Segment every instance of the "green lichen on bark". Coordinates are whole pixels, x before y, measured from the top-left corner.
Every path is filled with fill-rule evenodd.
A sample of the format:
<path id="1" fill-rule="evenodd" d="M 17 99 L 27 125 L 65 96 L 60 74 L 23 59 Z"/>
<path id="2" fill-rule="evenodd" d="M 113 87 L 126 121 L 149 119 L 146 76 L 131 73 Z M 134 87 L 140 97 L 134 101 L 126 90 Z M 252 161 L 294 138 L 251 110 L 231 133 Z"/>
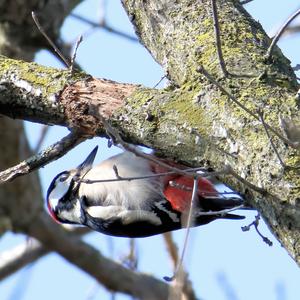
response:
<path id="1" fill-rule="evenodd" d="M 9 59 L 0 55 L 0 66 L 1 88 L 0 102 L 1 110 L 14 118 L 18 117 L 22 114 L 27 116 L 27 120 L 34 121 L 43 119 L 48 120 L 51 124 L 55 119 L 57 124 L 64 125 L 64 109 L 58 100 L 60 94 L 65 87 L 73 82 L 87 78 L 87 74 L 75 72 L 71 75 L 69 71 L 50 68 L 33 63 L 29 63 L 22 61 Z M 14 103 L 14 110 L 9 107 L 10 103 Z M 23 92 L 26 96 L 22 96 Z M 51 123 L 49 115 L 52 119 Z"/>
<path id="2" fill-rule="evenodd" d="M 199 2 L 190 0 L 176 1 L 151 1 L 151 5 L 141 0 L 132 1 L 126 0 L 124 5 L 142 41 L 154 57 L 164 68 L 170 80 L 177 88 L 171 92 L 147 92 L 147 96 L 150 101 L 148 108 L 150 112 L 159 111 L 158 118 L 151 134 L 141 137 L 135 128 L 130 128 L 137 136 L 136 142 L 146 141 L 147 146 L 161 150 L 165 155 L 174 156 L 186 163 L 196 166 L 200 163 L 207 163 L 217 169 L 221 169 L 225 163 L 230 163 L 237 173 L 256 185 L 262 187 L 275 196 L 263 197 L 231 177 L 224 176 L 223 180 L 241 192 L 245 192 L 254 206 L 260 210 L 272 229 L 295 259 L 299 259 L 299 223 L 289 226 L 289 220 L 294 211 L 289 208 L 286 217 L 281 217 L 283 211 L 287 206 L 295 208 L 295 202 L 299 203 L 299 171 L 283 171 L 264 129 L 261 122 L 235 104 L 204 76 L 197 71 L 200 66 L 204 67 L 220 84 L 242 104 L 257 116 L 257 109 L 263 110 L 265 121 L 273 128 L 280 132 L 279 116 L 287 117 L 293 120 L 299 121 L 299 98 L 295 95 L 299 87 L 289 62 L 276 46 L 270 61 L 265 56 L 271 41 L 259 23 L 255 22 L 237 1 L 217 0 L 223 54 L 229 77 L 223 78 L 218 60 L 210 1 L 206 0 Z M 279 139 L 271 134 L 276 148 L 284 162 L 291 166 L 299 166 L 299 151 L 289 148 Z M 129 100 L 126 106 L 130 109 L 133 100 Z M 287 233 L 290 238 L 284 238 Z"/>

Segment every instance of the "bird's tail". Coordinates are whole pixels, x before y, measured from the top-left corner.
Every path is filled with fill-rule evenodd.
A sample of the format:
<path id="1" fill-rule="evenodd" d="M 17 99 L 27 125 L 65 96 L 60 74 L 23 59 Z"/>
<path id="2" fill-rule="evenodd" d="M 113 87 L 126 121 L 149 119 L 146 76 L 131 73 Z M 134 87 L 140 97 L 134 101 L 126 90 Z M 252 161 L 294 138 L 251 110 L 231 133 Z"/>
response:
<path id="1" fill-rule="evenodd" d="M 218 211 L 227 210 L 233 209 L 237 207 L 239 208 L 243 208 L 243 199 L 239 197 L 215 197 L 217 196 L 208 197 L 206 196 L 205 198 L 201 199 L 201 205 L 204 210 L 211 211 Z"/>

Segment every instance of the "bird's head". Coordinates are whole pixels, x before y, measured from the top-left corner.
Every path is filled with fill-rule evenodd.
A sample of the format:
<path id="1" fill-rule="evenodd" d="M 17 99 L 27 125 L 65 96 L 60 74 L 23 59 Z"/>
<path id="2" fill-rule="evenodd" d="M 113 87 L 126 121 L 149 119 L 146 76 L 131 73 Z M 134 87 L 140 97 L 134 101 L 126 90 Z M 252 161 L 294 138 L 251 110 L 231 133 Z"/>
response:
<path id="1" fill-rule="evenodd" d="M 87 157 L 77 168 L 67 171 L 63 171 L 55 176 L 50 185 L 47 192 L 47 206 L 50 214 L 52 218 L 58 222 L 76 224 L 80 223 L 81 212 L 81 208 L 80 203 L 78 197 L 78 191 L 80 184 L 80 180 L 84 178 L 84 177 L 92 167 L 98 148 L 99 147 L 95 147 L 91 153 Z"/>

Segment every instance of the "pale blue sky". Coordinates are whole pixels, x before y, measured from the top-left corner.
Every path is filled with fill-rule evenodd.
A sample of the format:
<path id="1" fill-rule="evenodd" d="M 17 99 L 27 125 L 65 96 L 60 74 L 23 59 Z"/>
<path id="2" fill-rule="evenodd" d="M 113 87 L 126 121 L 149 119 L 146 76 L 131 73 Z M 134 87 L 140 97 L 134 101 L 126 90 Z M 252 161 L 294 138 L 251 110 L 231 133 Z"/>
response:
<path id="1" fill-rule="evenodd" d="M 270 247 L 263 243 L 254 230 L 244 233 L 239 228 L 253 221 L 255 212 L 247 212 L 247 220 L 232 222 L 220 221 L 192 230 L 186 264 L 192 281 L 198 296 L 205 300 L 226 299 L 251 300 L 256 299 L 298 300 L 300 293 L 300 270 L 264 225 L 259 226 L 262 232 L 274 242 L 274 246 Z M 89 299 L 89 295 L 93 295 L 95 299 L 111 299 L 108 293 L 91 278 L 56 255 L 52 254 L 42 259 L 29 270 L 20 272 L 0 283 L 0 299 L 11 300 Z M 162 75 L 162 70 L 153 60 L 148 51 L 139 45 L 99 30 L 85 39 L 78 52 L 78 60 L 88 73 L 96 77 L 103 77 L 122 82 L 137 83 L 153 87 Z M 161 236 L 137 240 L 139 259 L 139 269 L 160 278 L 172 274 L 172 267 Z M 246 7 L 264 27 L 268 33 L 273 34 L 286 18 L 299 7 L 296 0 L 277 1 L 265 0 L 256 0 Z M 47 166 L 40 171 L 44 192 L 53 177 L 60 171 L 78 165 L 96 144 L 101 144 L 96 160 L 99 161 L 115 153 L 116 149 L 108 149 L 105 141 L 98 138 L 80 145 L 63 158 Z M 127 254 L 129 239 L 110 238 L 95 232 L 84 238 L 106 255 L 120 260 Z M 110 25 L 127 32 L 132 32 L 131 26 L 118 0 L 108 0 L 107 5 L 107 20 Z M 298 39 L 284 38 L 279 44 L 290 59 L 293 65 L 300 63 L 299 35 Z M 67 41 L 74 40 L 88 27 L 70 17 L 65 23 L 62 34 Z M 77 12 L 93 20 L 97 21 L 98 0 L 88 0 L 76 9 Z M 0 241 L 0 250 L 7 249 L 24 241 L 25 237 L 21 235 L 6 234 Z M 43 146 L 50 144 L 67 134 L 67 129 L 54 127 L 50 131 Z M 39 63 L 55 66 L 59 66 L 56 60 L 43 51 L 36 57 Z M 28 133 L 33 144 L 36 138 L 39 125 L 27 124 Z M 27 277 L 26 291 L 22 294 L 22 298 L 17 298 L 17 285 Z M 227 297 L 220 282 L 230 284 L 236 296 Z M 174 233 L 176 241 L 181 245 L 184 237 L 184 231 Z M 124 295 L 116 297 L 118 299 L 129 299 Z M 113 252 L 110 246 L 113 241 Z"/>

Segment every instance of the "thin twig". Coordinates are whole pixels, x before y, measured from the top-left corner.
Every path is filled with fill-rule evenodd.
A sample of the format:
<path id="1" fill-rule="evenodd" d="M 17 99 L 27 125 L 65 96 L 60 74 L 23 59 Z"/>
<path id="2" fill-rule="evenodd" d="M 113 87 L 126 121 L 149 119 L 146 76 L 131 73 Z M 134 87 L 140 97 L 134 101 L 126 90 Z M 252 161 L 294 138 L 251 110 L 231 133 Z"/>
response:
<path id="1" fill-rule="evenodd" d="M 227 71 L 223 56 L 221 43 L 220 30 L 218 18 L 218 14 L 217 9 L 216 0 L 211 0 L 211 3 L 213 18 L 215 37 L 216 46 L 217 50 L 218 58 L 220 67 L 225 78 L 226 77 L 228 76 L 228 71 Z"/>
<path id="2" fill-rule="evenodd" d="M 84 140 L 86 139 L 74 132 L 72 132 L 58 142 L 50 146 L 44 150 L 12 167 L 0 172 L 0 184 L 10 181 L 20 176 L 25 175 L 39 168 L 44 166 L 52 161 L 57 159 L 61 157 L 66 153 Z"/>
<path id="3" fill-rule="evenodd" d="M 237 100 L 238 99 L 229 92 L 210 75 L 203 67 L 199 67 L 197 72 L 199 72 L 205 76 L 211 83 L 217 86 L 220 90 L 222 92 L 231 100 L 237 105 L 251 116 L 260 122 L 260 118 L 254 112 L 247 108 L 247 107 Z M 279 138 L 285 143 L 292 147 L 293 149 L 296 146 L 292 143 L 281 134 L 278 132 L 276 130 L 266 123 L 265 122 L 266 127 Z"/>
<path id="4" fill-rule="evenodd" d="M 163 236 L 167 247 L 167 251 L 168 251 L 172 261 L 174 268 L 177 266 L 178 260 L 178 248 L 172 237 L 172 232 L 167 232 L 163 234 Z M 195 292 L 193 288 L 190 280 L 188 280 L 188 275 L 186 271 L 184 271 L 184 273 L 182 277 L 184 279 L 184 283 L 182 289 L 183 294 L 184 293 L 185 297 L 180 297 L 180 299 L 184 299 L 195 300 L 197 299 Z M 173 295 L 176 294 L 176 291 L 172 290 L 170 292 L 169 298 L 171 297 L 172 300 L 177 297 L 172 298 Z"/>
<path id="5" fill-rule="evenodd" d="M 160 79 L 153 87 L 154 88 L 156 88 L 166 77 L 167 79 L 167 75 L 163 75 Z"/>
<path id="6" fill-rule="evenodd" d="M 246 226 L 241 227 L 242 231 L 249 231 L 252 225 L 253 226 L 254 226 L 256 231 L 265 243 L 269 245 L 270 246 L 274 245 L 273 244 L 272 241 L 271 241 L 266 237 L 262 234 L 261 233 L 258 228 L 259 225 L 260 215 L 259 213 L 256 217 L 255 215 L 255 220 L 253 222 Z"/>
<path id="7" fill-rule="evenodd" d="M 266 59 L 269 60 L 272 54 L 274 47 L 277 43 L 283 33 L 287 27 L 300 13 L 300 9 L 298 9 L 295 13 L 288 18 L 288 19 L 279 30 L 276 34 L 271 43 L 271 44 L 268 49 L 266 53 Z"/>
<path id="8" fill-rule="evenodd" d="M 121 260 L 121 264 L 132 270 L 136 271 L 138 266 L 138 258 L 137 254 L 136 247 L 135 239 L 131 238 L 130 240 L 129 238 L 129 253 Z"/>
<path id="9" fill-rule="evenodd" d="M 110 26 L 109 26 L 104 22 L 100 23 L 92 21 L 82 16 L 72 13 L 71 16 L 79 20 L 92 26 L 93 27 L 100 28 L 105 30 L 108 31 L 108 32 L 116 35 L 129 40 L 133 42 L 138 42 L 138 39 L 135 37 L 126 33 L 113 28 Z"/>
<path id="10" fill-rule="evenodd" d="M 160 173 L 146 175 L 140 176 L 126 177 L 122 177 L 116 174 L 114 167 L 113 168 L 117 178 L 116 178 L 95 180 L 75 178 L 82 183 L 88 184 L 101 183 L 112 182 L 125 181 L 140 180 L 144 179 L 160 177 L 164 177 L 170 175 L 179 174 L 177 170 L 176 171 L 172 171 Z M 204 173 L 202 172 L 198 174 L 197 171 L 203 170 L 202 166 L 201 168 L 194 168 L 180 169 L 182 174 L 184 171 L 184 175 L 200 177 L 208 177 L 226 174 L 227 170 L 212 172 L 206 172 Z"/>
<path id="11" fill-rule="evenodd" d="M 176 267 L 178 260 L 178 248 L 174 241 L 172 237 L 172 232 L 167 232 L 163 234 L 164 239 L 167 247 L 168 252 L 171 258 L 172 262 L 174 266 L 174 268 Z"/>
<path id="12" fill-rule="evenodd" d="M 226 165 L 226 169 L 228 173 L 229 174 L 236 178 L 239 181 L 250 188 L 251 189 L 263 195 L 264 196 L 266 196 L 268 193 L 265 189 L 258 187 L 251 183 L 246 180 L 236 173 L 230 165 Z"/>
<path id="13" fill-rule="evenodd" d="M 175 274 L 171 277 L 164 276 L 166 277 L 163 278 L 167 281 L 171 281 L 175 279 L 179 274 L 179 273 L 183 271 L 183 262 L 184 258 L 187 248 L 190 229 L 193 225 L 194 219 L 194 213 L 193 213 L 197 198 L 198 188 L 198 179 L 196 176 L 193 181 L 193 191 L 192 193 L 190 207 L 189 207 L 187 219 L 186 224 L 186 230 L 185 237 L 183 245 L 183 247 L 180 258 L 177 263 L 174 273 Z"/>
<path id="14" fill-rule="evenodd" d="M 33 153 L 38 153 L 36 152 L 40 151 L 42 145 L 48 132 L 50 127 L 47 125 L 42 125 L 41 131 L 39 137 L 39 138 L 34 148 Z"/>
<path id="15" fill-rule="evenodd" d="M 115 142 L 120 145 L 126 150 L 135 154 L 136 156 L 141 157 L 153 162 L 158 165 L 175 172 L 178 174 L 186 175 L 188 174 L 181 169 L 171 166 L 168 164 L 163 162 L 163 161 L 156 158 L 152 155 L 150 155 L 146 154 L 138 149 L 138 148 L 127 143 L 123 140 L 118 132 L 104 119 L 100 116 L 98 116 L 102 122 L 104 126 L 109 137 Z"/>
<path id="16" fill-rule="evenodd" d="M 83 39 L 82 35 L 80 35 L 76 42 L 73 54 L 71 60 L 70 70 L 70 74 L 72 75 L 74 70 L 74 65 L 77 53 L 78 48 L 80 44 L 83 40 Z"/>
<path id="17" fill-rule="evenodd" d="M 46 39 L 52 47 L 54 50 L 62 60 L 69 69 L 71 65 L 71 64 L 69 60 L 66 58 L 65 57 L 55 44 L 47 34 L 41 25 L 35 13 L 35 12 L 32 11 L 32 17 L 38 29 L 41 33 Z"/>

